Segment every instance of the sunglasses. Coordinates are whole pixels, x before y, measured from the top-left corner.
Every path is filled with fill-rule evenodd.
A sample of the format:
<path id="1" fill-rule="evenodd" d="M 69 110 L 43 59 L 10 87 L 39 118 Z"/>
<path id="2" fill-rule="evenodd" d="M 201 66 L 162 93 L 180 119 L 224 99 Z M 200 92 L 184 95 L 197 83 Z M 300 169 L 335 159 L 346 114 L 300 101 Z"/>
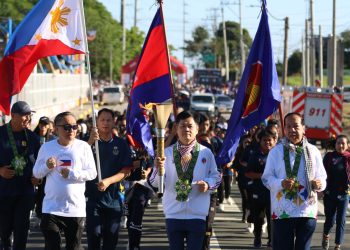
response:
<path id="1" fill-rule="evenodd" d="M 75 124 L 73 125 L 69 124 L 65 124 L 63 125 L 57 125 L 55 126 L 63 127 L 64 130 L 68 132 L 72 130 L 77 130 L 79 126 L 80 125 Z"/>

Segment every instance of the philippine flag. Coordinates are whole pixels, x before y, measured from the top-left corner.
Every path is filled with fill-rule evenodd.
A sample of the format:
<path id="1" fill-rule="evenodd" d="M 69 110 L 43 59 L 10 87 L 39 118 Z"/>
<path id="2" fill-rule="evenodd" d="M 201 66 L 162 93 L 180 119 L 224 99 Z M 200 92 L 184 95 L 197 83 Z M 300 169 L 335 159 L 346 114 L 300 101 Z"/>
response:
<path id="1" fill-rule="evenodd" d="M 146 38 L 138 64 L 135 73 L 133 84 L 130 93 L 129 105 L 127 112 L 127 129 L 129 136 L 131 136 L 134 143 L 145 148 L 152 157 L 154 154 L 151 130 L 145 110 L 141 107 L 151 103 L 162 103 L 173 97 L 172 84 L 170 79 L 168 51 L 161 8 L 159 8 L 154 18 Z"/>
<path id="2" fill-rule="evenodd" d="M 57 165 L 63 167 L 68 167 L 72 166 L 71 161 L 72 160 L 58 160 Z"/>
<path id="3" fill-rule="evenodd" d="M 83 26 L 81 5 L 80 0 L 41 0 L 30 12 L 19 25 L 12 36 L 5 50 L 4 58 L 0 63 L 0 110 L 8 115 L 10 112 L 10 106 L 11 96 L 20 92 L 35 66 L 40 58 L 56 55 L 84 54 L 86 52 L 85 35 Z"/>

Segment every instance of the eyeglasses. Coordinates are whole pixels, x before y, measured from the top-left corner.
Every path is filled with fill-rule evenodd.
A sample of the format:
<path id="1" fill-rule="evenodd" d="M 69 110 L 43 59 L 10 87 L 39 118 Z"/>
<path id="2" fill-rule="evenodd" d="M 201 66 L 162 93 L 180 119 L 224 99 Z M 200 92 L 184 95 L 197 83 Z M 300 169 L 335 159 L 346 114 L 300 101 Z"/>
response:
<path id="1" fill-rule="evenodd" d="M 72 124 L 65 124 L 63 125 L 57 125 L 55 126 L 63 127 L 64 130 L 68 132 L 72 130 L 77 130 L 79 126 L 80 125 L 75 124 L 71 125 Z"/>

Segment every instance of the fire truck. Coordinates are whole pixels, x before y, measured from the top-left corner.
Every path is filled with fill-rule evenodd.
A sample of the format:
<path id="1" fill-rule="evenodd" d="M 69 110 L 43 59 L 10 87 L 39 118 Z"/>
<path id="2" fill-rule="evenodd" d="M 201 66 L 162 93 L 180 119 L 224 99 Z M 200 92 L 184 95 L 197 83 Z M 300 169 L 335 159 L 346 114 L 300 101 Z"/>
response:
<path id="1" fill-rule="evenodd" d="M 284 95 L 286 101 L 284 101 L 284 110 L 290 112 L 297 112 L 303 115 L 306 129 L 306 136 L 312 143 L 321 142 L 322 147 L 325 147 L 330 140 L 342 133 L 342 119 L 343 97 L 342 91 L 337 91 L 332 88 L 302 87 L 295 88 L 288 94 Z"/>

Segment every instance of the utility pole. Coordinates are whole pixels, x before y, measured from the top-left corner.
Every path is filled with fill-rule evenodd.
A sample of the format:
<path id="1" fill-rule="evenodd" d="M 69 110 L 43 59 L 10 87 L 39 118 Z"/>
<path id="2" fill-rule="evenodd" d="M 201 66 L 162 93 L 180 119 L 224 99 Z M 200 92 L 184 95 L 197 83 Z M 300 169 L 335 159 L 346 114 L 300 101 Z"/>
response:
<path id="1" fill-rule="evenodd" d="M 332 81 L 333 80 L 331 84 L 334 86 L 337 86 L 337 49 L 336 26 L 336 0 L 333 0 L 333 22 L 332 26 L 333 40 L 332 39 L 333 45 L 333 77 Z"/>
<path id="2" fill-rule="evenodd" d="M 126 55 L 125 56 L 126 50 L 126 35 L 125 18 L 125 1 L 127 0 L 121 0 L 121 16 L 122 34 L 122 65 L 126 64 L 125 63 L 125 59 Z"/>
<path id="3" fill-rule="evenodd" d="M 306 71 L 305 74 L 305 78 L 306 86 L 309 86 L 310 84 L 310 73 L 309 75 L 310 67 L 310 62 L 309 45 L 308 27 L 308 21 L 306 18 L 305 23 L 305 67 Z"/>
<path id="4" fill-rule="evenodd" d="M 183 61 L 182 59 L 184 66 L 185 64 L 185 48 L 186 42 L 185 44 L 186 38 L 186 13 L 187 15 L 186 9 L 187 3 L 186 5 L 186 0 L 183 0 Z"/>
<path id="5" fill-rule="evenodd" d="M 230 81 L 229 80 L 229 58 L 227 42 L 226 29 L 226 27 L 224 15 L 224 11 L 223 4 L 221 9 L 222 13 L 222 20 L 223 32 L 224 44 L 225 60 L 226 82 Z"/>
<path id="6" fill-rule="evenodd" d="M 310 0 L 310 84 L 311 86 L 315 85 L 315 49 L 314 32 L 314 24 L 313 19 L 314 21 L 313 12 L 313 0 Z"/>
<path id="7" fill-rule="evenodd" d="M 240 73 L 241 77 L 242 77 L 245 65 L 245 56 L 244 43 L 243 36 L 242 19 L 242 11 L 241 0 L 239 0 L 239 19 L 240 37 L 240 41 L 241 59 L 241 71 Z"/>
<path id="8" fill-rule="evenodd" d="M 305 43 L 304 38 L 303 34 L 301 39 L 302 51 L 302 76 L 303 86 L 306 86 L 306 59 L 305 61 L 306 57 L 305 48 L 304 41 Z"/>
<path id="9" fill-rule="evenodd" d="M 321 88 L 323 85 L 323 42 L 321 26 L 320 24 L 319 29 L 319 77 Z"/>
<path id="10" fill-rule="evenodd" d="M 287 16 L 285 19 L 285 32 L 284 45 L 284 49 L 283 66 L 283 74 L 282 83 L 284 86 L 287 85 L 287 81 L 288 67 L 288 37 L 289 23 L 289 19 Z"/>
<path id="11" fill-rule="evenodd" d="M 134 26 L 136 29 L 137 25 L 137 15 L 138 9 L 137 8 L 138 4 L 138 0 L 135 0 L 134 3 Z"/>

